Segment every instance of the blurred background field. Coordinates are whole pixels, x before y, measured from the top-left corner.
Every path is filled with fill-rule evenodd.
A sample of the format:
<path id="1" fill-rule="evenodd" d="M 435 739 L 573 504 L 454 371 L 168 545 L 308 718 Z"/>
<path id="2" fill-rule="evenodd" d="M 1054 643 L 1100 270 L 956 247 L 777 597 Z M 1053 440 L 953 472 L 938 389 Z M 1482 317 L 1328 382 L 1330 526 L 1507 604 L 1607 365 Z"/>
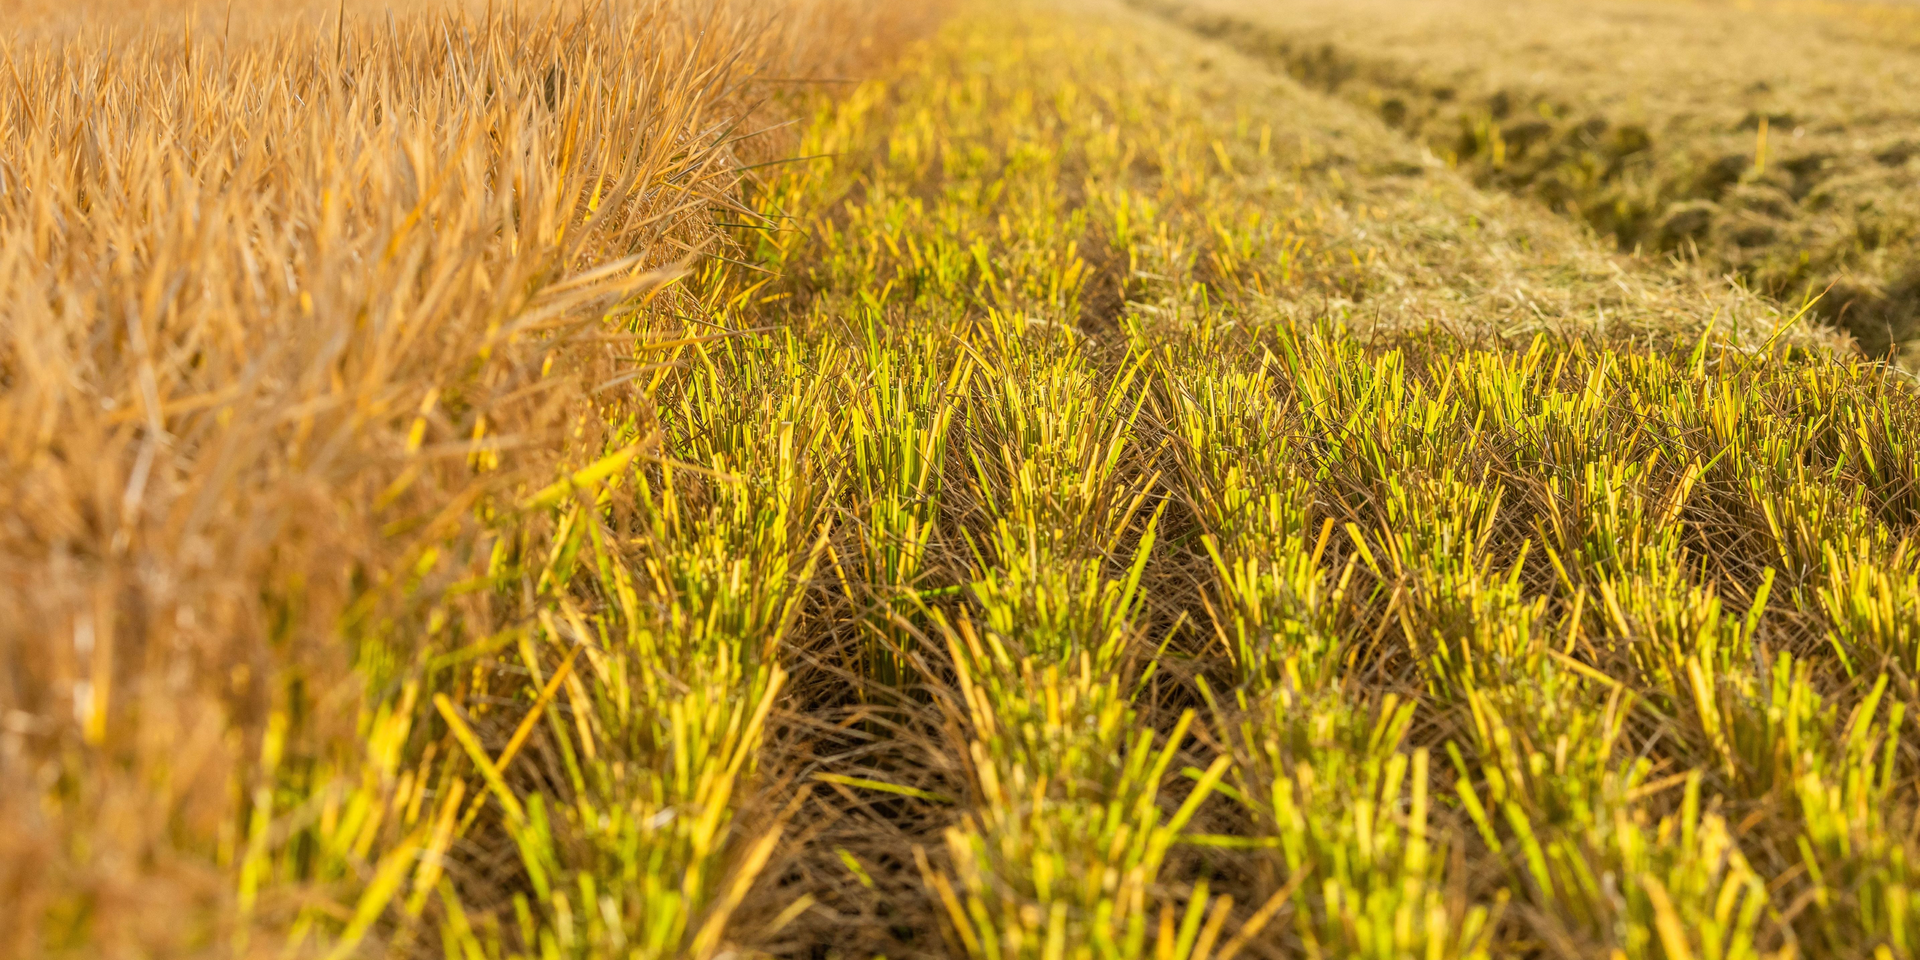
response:
<path id="1" fill-rule="evenodd" d="M 1915 131 L 1920 125 L 1912 79 L 1920 73 L 1920 11 L 1879 5 L 1618 0 L 1580 4 L 1519 0 L 1242 3 L 1231 0 L 1145 4 L 1283 67 L 1293 75 L 1375 113 L 1490 187 L 1517 192 L 1586 222 L 1625 249 L 1696 259 L 1714 273 L 1732 271 L 1762 294 L 1793 304 L 1819 296 L 1818 314 L 1851 332 L 1870 356 L 1883 356 L 1915 336 L 1920 307 Z"/>

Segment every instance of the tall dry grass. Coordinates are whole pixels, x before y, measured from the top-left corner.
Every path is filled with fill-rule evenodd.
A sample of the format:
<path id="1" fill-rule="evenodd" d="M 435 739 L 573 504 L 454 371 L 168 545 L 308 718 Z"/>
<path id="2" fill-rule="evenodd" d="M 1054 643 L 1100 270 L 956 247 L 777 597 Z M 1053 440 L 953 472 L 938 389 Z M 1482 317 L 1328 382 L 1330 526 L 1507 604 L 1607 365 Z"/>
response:
<path id="1" fill-rule="evenodd" d="M 0 647 L 0 955 L 132 956 L 407 948 L 401 916 L 444 909 L 375 896 L 422 835 L 433 867 L 412 875 L 420 899 L 445 875 L 457 889 L 489 880 L 450 839 L 408 827 L 445 805 L 450 780 L 426 784 L 443 743 L 421 735 L 435 683 L 421 672 L 538 614 L 536 585 L 500 589 L 503 556 L 539 553 L 553 523 L 528 497 L 601 453 L 610 435 L 651 436 L 647 373 L 665 343 L 702 324 L 704 298 L 680 278 L 688 266 L 727 252 L 724 223 L 742 180 L 786 146 L 778 127 L 826 86 L 785 81 L 855 74 L 894 42 L 912 14 L 854 0 L 645 0 L 571 8 L 489 7 L 252 11 L 244 7 L 23 8 L 0 53 Z"/>

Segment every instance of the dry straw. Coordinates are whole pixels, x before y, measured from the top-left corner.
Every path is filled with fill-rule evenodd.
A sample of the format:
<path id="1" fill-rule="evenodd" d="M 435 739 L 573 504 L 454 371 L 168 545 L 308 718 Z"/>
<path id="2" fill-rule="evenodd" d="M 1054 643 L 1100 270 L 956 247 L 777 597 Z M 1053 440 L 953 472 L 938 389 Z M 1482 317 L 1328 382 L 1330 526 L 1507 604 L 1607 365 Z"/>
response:
<path id="1" fill-rule="evenodd" d="M 894 42 L 903 19 L 857 3 L 657 3 L 292 11 L 159 7 L 23 11 L 4 47 L 6 83 L 0 93 L 0 610 L 0 952 L 137 956 L 215 949 L 343 955 L 358 944 L 461 935 L 459 898 L 482 903 L 525 868 L 498 868 L 496 850 L 461 849 L 479 795 L 528 736 L 493 743 L 489 713 L 477 665 L 555 616 L 568 583 L 539 576 L 571 535 L 563 505 L 658 448 L 649 388 L 675 344 L 710 332 L 713 310 L 685 273 L 732 248 L 723 228 L 756 166 L 791 146 L 779 128 L 818 86 L 790 82 L 862 70 Z M 695 928 L 667 946 L 713 950 L 720 922 L 688 907 Z M 566 654 L 572 680 L 534 678 L 540 706 L 576 688 L 583 664 Z"/>

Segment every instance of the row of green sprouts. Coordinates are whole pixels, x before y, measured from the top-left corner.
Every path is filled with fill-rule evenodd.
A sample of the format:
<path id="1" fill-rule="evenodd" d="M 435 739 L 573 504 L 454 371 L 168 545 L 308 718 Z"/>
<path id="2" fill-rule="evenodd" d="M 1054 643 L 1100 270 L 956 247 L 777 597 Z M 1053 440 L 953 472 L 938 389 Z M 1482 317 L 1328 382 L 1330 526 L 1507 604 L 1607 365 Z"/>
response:
<path id="1" fill-rule="evenodd" d="M 533 678 L 494 735 L 461 738 L 516 860 L 511 942 L 529 956 L 711 956 L 735 942 L 861 950 L 990 958 L 1471 957 L 1501 955 L 1703 958 L 1920 955 L 1909 865 L 1920 824 L 1905 706 L 1920 695 L 1920 495 L 1911 445 L 1920 411 L 1911 389 L 1868 367 L 1735 350 L 1709 334 L 1657 350 L 1568 337 L 1471 344 L 1437 334 L 1383 336 L 1265 319 L 1274 297 L 1338 294 L 1360 258 L 1307 227 L 1326 211 L 1282 208 L 1270 132 L 1167 84 L 1153 52 L 985 18 L 944 38 L 896 90 L 865 86 L 815 120 L 798 164 L 766 181 L 747 243 L 785 279 L 739 290 L 716 271 L 701 279 L 714 335 L 681 343 L 653 390 L 661 432 L 634 430 L 553 494 L 562 534 L 550 556 L 506 558 L 496 585 L 558 598 L 495 665 Z M 857 810 L 881 841 L 862 843 L 811 814 Z M 443 924 L 450 950 L 490 953 L 455 909 Z"/>
<path id="2" fill-rule="evenodd" d="M 1837 367 L 1769 365 L 1733 356 L 1644 356 L 1540 341 L 1523 350 L 1434 352 L 1430 343 L 1380 353 L 1321 336 L 1291 337 L 1261 356 L 1255 373 L 1224 374 L 1196 365 L 1181 408 L 1205 496 L 1195 498 L 1218 574 L 1218 636 L 1240 675 L 1223 737 L 1249 772 L 1289 876 L 1317 867 L 1295 917 L 1309 953 L 1471 956 L 1524 941 L 1558 954 L 1619 950 L 1629 956 L 1824 955 L 1878 945 L 1907 956 L 1913 941 L 1906 872 L 1913 801 L 1898 750 L 1907 683 L 1916 655 L 1900 613 L 1913 597 L 1896 585 L 1906 560 L 1903 481 L 1876 476 L 1911 414 L 1903 390 Z M 1806 551 L 1777 520 L 1779 502 L 1798 503 L 1801 524 L 1832 523 L 1820 552 Z M 1393 810 L 1384 828 L 1353 820 Z"/>
<path id="3" fill-rule="evenodd" d="M 665 877 L 595 896 L 669 896 L 725 913 L 742 893 L 728 882 L 758 870 L 777 841 L 772 830 L 717 843 L 756 778 L 753 755 L 785 675 L 824 655 L 872 703 L 921 701 L 958 773 L 939 791 L 878 763 L 820 776 L 827 784 L 927 806 L 945 826 L 910 852 L 952 950 L 976 957 L 1221 957 L 1278 946 L 1320 956 L 1480 956 L 1519 950 L 1673 957 L 1820 956 L 1868 947 L 1911 956 L 1918 919 L 1909 913 L 1913 757 L 1902 755 L 1903 716 L 1920 663 L 1910 526 L 1897 452 L 1920 407 L 1872 371 L 1702 351 L 1645 355 L 1543 339 L 1513 348 L 1455 349 L 1427 340 L 1361 347 L 1332 329 L 1157 335 L 1138 327 L 1125 348 L 1099 354 L 1080 337 L 994 316 L 936 331 L 865 324 L 703 346 L 661 404 L 672 459 L 637 471 L 629 494 L 648 506 L 637 567 L 595 560 L 606 598 L 584 666 L 599 706 L 553 738 L 563 751 L 599 758 L 574 785 L 575 811 L 528 809 L 522 849 L 585 849 L 606 860 L 540 862 L 536 876 L 617 877 L 618 857 L 645 850 Z M 1799 547 L 1776 504 L 1796 503 L 1798 523 L 1837 525 L 1816 552 Z M 583 912 L 574 888 L 548 880 L 549 921 Z"/>

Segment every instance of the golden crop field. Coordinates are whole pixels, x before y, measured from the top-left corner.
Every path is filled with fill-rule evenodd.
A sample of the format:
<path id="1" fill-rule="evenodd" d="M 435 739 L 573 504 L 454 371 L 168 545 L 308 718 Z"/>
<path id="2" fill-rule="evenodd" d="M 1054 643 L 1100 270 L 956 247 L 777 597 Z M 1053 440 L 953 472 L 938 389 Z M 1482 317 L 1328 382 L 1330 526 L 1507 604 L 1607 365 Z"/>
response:
<path id="1" fill-rule="evenodd" d="M 1601 0 L 1577 4 L 1546 0 L 1289 0 L 1279 4 L 1254 0 L 1140 0 L 1140 4 L 1204 31 L 1376 114 L 1488 186 L 1522 193 L 1581 220 L 1626 248 L 1696 258 L 1716 273 L 1732 272 L 1761 293 L 1789 302 L 1816 300 L 1817 314 L 1852 333 L 1870 356 L 1912 352 L 1920 333 L 1920 101 L 1920 6 L 1774 0 Z"/>
<path id="2" fill-rule="evenodd" d="M 322 3 L 267 11 L 186 0 L 19 4 L 0 39 L 0 955 L 25 957 L 1201 960 L 1300 958 L 1920 958 L 1920 617 L 1920 399 L 1912 376 L 1914 211 L 1920 116 L 1904 78 L 1920 56 L 1914 7 L 1755 0 L 958 0 L 933 6 L 864 0 Z"/>

